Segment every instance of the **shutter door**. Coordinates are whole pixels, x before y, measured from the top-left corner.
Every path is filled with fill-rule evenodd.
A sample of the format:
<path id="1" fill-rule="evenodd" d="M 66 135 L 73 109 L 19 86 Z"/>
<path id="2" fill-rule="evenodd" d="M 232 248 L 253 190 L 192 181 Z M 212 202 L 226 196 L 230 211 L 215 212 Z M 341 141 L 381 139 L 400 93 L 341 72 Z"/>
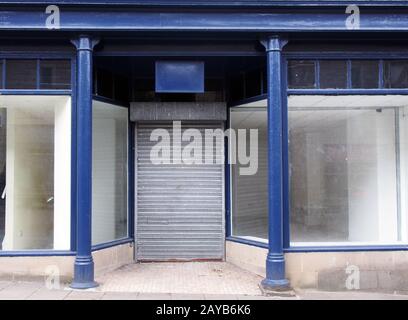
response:
<path id="1" fill-rule="evenodd" d="M 207 259 L 223 259 L 224 253 L 224 166 L 220 164 L 195 164 L 191 165 L 181 164 L 152 164 L 150 160 L 150 151 L 157 141 L 150 141 L 151 132 L 157 128 L 166 128 L 172 137 L 172 124 L 146 124 L 138 123 L 136 133 L 137 137 L 136 146 L 137 171 L 136 176 L 137 203 L 136 208 L 136 236 L 137 240 L 136 253 L 136 260 L 184 260 Z M 182 123 L 182 132 L 189 128 L 198 129 L 204 138 L 204 130 L 221 128 L 222 124 L 188 124 Z M 190 142 L 181 142 L 182 149 Z"/>

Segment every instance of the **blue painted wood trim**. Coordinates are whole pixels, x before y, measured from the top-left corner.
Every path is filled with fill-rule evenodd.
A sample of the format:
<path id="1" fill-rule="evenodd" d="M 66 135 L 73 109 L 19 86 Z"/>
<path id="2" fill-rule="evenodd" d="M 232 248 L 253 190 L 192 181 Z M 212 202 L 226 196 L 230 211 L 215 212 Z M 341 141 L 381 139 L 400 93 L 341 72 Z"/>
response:
<path id="1" fill-rule="evenodd" d="M 351 245 L 349 246 L 310 246 L 294 247 L 284 248 L 284 253 L 298 253 L 319 252 L 355 252 L 388 251 L 408 251 L 408 245 L 389 245 L 355 246 Z M 228 241 L 244 244 L 261 248 L 268 249 L 268 244 L 261 242 L 257 241 L 249 240 L 242 238 L 230 236 L 225 239 Z"/>
<path id="2" fill-rule="evenodd" d="M 292 247 L 285 249 L 285 253 L 308 252 L 355 252 L 376 251 L 408 251 L 408 245 L 383 245 L 361 246 L 355 246 L 349 245 L 351 246 L 319 246 L 299 247 Z"/>
<path id="3" fill-rule="evenodd" d="M 249 103 L 258 101 L 265 100 L 269 97 L 268 96 L 267 94 L 263 94 L 259 95 L 252 97 L 236 101 L 231 101 L 233 102 L 228 103 L 228 107 L 232 107 L 241 105 Z"/>
<path id="4" fill-rule="evenodd" d="M 283 56 L 287 59 L 316 59 L 321 60 L 344 59 L 385 59 L 389 60 L 402 59 L 408 59 L 408 52 L 392 51 L 375 51 L 371 49 L 366 51 L 317 51 L 302 52 L 298 51 L 283 51 Z"/>
<path id="5" fill-rule="evenodd" d="M 231 216 L 232 212 L 231 203 L 232 196 L 231 179 L 231 171 L 232 167 L 228 160 L 229 158 L 229 142 L 227 136 L 224 139 L 224 154 L 225 164 L 224 168 L 225 172 L 224 178 L 225 176 L 225 235 L 227 239 L 232 233 L 232 225 Z M 230 113 L 227 109 L 227 119 L 225 122 L 225 130 L 230 129 Z"/>
<path id="6" fill-rule="evenodd" d="M 0 257 L 26 257 L 47 256 L 72 256 L 76 254 L 76 252 L 72 251 L 54 250 L 56 251 L 50 250 L 29 250 L 25 251 L 0 251 Z"/>
<path id="7" fill-rule="evenodd" d="M 72 288 L 81 289 L 91 288 L 98 285 L 94 280 L 94 264 L 91 251 L 92 229 L 92 75 L 92 50 L 97 41 L 86 35 L 82 35 L 72 41 L 77 49 L 77 74 L 76 78 L 77 82 L 76 88 L 77 108 L 77 166 L 76 170 L 77 176 L 76 182 L 77 218 L 77 240 L 76 244 L 77 250 L 74 267 L 74 279 L 71 285 Z"/>
<path id="8" fill-rule="evenodd" d="M 71 96 L 71 231 L 70 246 L 72 251 L 76 251 L 77 231 L 77 176 L 77 121 L 77 77 L 76 73 L 77 65 L 76 57 L 72 57 L 71 62 L 71 87 L 72 91 Z"/>
<path id="9" fill-rule="evenodd" d="M 76 56 L 73 53 L 67 52 L 56 51 L 52 52 L 35 51 L 36 47 L 32 47 L 27 51 L 1 51 L 0 49 L 0 58 L 9 59 L 41 59 L 64 60 L 68 60 Z"/>
<path id="10" fill-rule="evenodd" d="M 114 10 L 107 8 L 97 8 L 80 10 L 70 7 L 64 7 L 61 13 L 61 23 L 59 31 L 91 32 L 112 31 L 204 31 L 208 32 L 215 31 L 262 32 L 323 32 L 341 31 L 355 34 L 355 30 L 347 30 L 345 23 L 347 16 L 342 10 L 326 12 L 316 10 L 288 12 L 258 11 L 237 11 L 233 10 L 229 12 L 225 10 L 214 11 L 206 10 L 199 11 L 187 10 L 183 12 L 172 10 L 164 11 L 140 10 L 125 8 Z M 408 31 L 408 14 L 400 10 L 380 10 L 376 12 L 368 11 L 361 15 L 359 32 L 404 32 Z M 16 10 L 4 8 L 0 13 L 0 30 L 20 31 L 35 30 L 48 30 L 45 23 L 48 16 L 45 12 L 44 7 L 31 7 L 30 10 Z"/>
<path id="11" fill-rule="evenodd" d="M 292 8 L 299 7 L 305 7 L 309 8 L 314 7 L 341 7 L 349 5 L 356 4 L 363 6 L 376 7 L 391 7 L 398 6 L 403 7 L 408 5 L 404 1 L 396 0 L 352 0 L 339 0 L 335 1 L 331 0 L 273 0 L 220 0 L 191 0 L 187 2 L 182 0 L 82 0 L 28 0 L 24 1 L 20 0 L 2 0 L 0 4 L 19 5 L 37 5 L 54 4 L 58 5 L 95 6 L 108 6 L 113 7 L 117 6 L 148 7 L 175 7 L 192 8 L 196 7 L 201 8 L 226 8 L 230 7 L 239 8 L 250 8 L 257 7 L 261 8 L 270 7 L 288 7 Z"/>
<path id="12" fill-rule="evenodd" d="M 153 57 L 151 56 L 160 57 L 222 57 L 226 56 L 230 57 L 251 56 L 262 56 L 265 54 L 263 52 L 251 51 L 215 51 L 211 52 L 207 51 L 201 52 L 195 52 L 187 50 L 185 51 L 170 51 L 163 49 L 165 50 L 157 51 L 144 51 L 140 50 L 114 51 L 115 50 L 107 51 L 101 51 L 95 52 L 94 56 L 113 57 L 123 56 L 130 57 Z"/>
<path id="13" fill-rule="evenodd" d="M 283 248 L 286 248 L 290 246 L 290 194 L 289 155 L 289 134 L 288 111 L 288 98 L 286 90 L 283 88 L 287 88 L 287 61 L 282 57 L 282 124 L 282 164 L 283 186 Z"/>
<path id="14" fill-rule="evenodd" d="M 102 96 L 93 94 L 93 100 L 94 100 L 106 103 L 115 105 L 120 107 L 124 107 L 128 108 L 130 106 L 129 102 L 124 102 L 116 100 Z"/>
<path id="15" fill-rule="evenodd" d="M 389 89 L 383 88 L 385 89 L 287 89 L 287 94 L 290 95 L 408 95 L 408 89 Z"/>
<path id="16" fill-rule="evenodd" d="M 128 181 L 128 237 L 135 240 L 135 230 L 134 226 L 135 218 L 135 123 L 130 121 L 130 109 L 129 107 L 128 114 L 129 112 L 128 121 Z"/>
<path id="17" fill-rule="evenodd" d="M 283 96 L 286 91 L 286 85 L 283 81 L 282 74 L 282 49 L 286 41 L 277 36 L 271 36 L 263 42 L 266 50 L 267 68 L 267 86 L 268 90 L 267 111 L 268 126 L 267 130 L 268 134 L 268 245 L 268 252 L 266 260 L 266 276 L 261 285 L 266 289 L 272 289 L 286 287 L 290 284 L 285 277 L 285 260 L 283 252 L 283 216 L 284 204 L 283 157 L 283 147 L 282 143 L 283 131 L 282 118 L 284 113 Z"/>
<path id="18" fill-rule="evenodd" d="M 133 243 L 134 241 L 134 239 L 129 237 L 121 239 L 120 239 L 100 244 L 94 245 L 92 247 L 92 251 L 96 251 L 120 245 L 128 243 Z"/>
<path id="19" fill-rule="evenodd" d="M 266 243 L 250 240 L 233 236 L 230 236 L 226 238 L 226 241 L 229 241 L 244 244 L 261 248 L 268 249 L 268 244 Z"/>
<path id="20" fill-rule="evenodd" d="M 28 90 L 22 89 L 0 89 L 0 94 L 3 95 L 71 95 L 71 90 L 48 90 L 32 89 Z"/>

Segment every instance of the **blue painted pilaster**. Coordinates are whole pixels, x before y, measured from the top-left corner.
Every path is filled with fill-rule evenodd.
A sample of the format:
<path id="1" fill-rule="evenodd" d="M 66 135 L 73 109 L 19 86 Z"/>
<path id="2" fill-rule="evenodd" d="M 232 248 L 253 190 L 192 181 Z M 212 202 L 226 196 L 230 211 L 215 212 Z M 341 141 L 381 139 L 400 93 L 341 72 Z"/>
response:
<path id="1" fill-rule="evenodd" d="M 282 121 L 284 108 L 284 104 L 283 95 L 286 90 L 286 85 L 282 79 L 282 55 L 281 53 L 283 46 L 288 42 L 277 36 L 269 36 L 263 43 L 266 49 L 267 61 L 267 76 L 268 102 L 267 106 L 268 122 L 268 213 L 269 224 L 268 226 L 269 238 L 269 244 L 268 253 L 266 261 L 266 277 L 261 284 L 264 290 L 274 290 L 285 289 L 289 287 L 289 283 L 285 276 L 285 260 L 283 252 L 283 210 L 284 206 L 283 193 L 284 188 L 283 173 L 283 146 L 282 142 L 283 134 L 283 125 Z"/>
<path id="2" fill-rule="evenodd" d="M 85 289 L 95 287 L 98 285 L 94 280 L 94 264 L 91 251 L 92 227 L 92 221 L 91 217 L 92 213 L 92 62 L 93 48 L 97 41 L 86 35 L 82 35 L 71 42 L 76 46 L 77 52 L 77 83 L 76 87 L 77 107 L 77 209 L 77 252 L 74 267 L 74 279 L 71 285 L 72 288 L 81 289 Z"/>

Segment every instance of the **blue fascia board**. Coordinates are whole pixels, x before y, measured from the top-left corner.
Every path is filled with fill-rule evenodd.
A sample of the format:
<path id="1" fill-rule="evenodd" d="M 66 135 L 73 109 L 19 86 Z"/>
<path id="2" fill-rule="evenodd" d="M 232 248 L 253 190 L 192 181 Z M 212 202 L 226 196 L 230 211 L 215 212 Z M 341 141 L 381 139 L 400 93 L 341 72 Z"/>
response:
<path id="1" fill-rule="evenodd" d="M 238 11 L 200 11 L 186 10 L 185 12 L 126 9 L 108 10 L 108 8 L 95 8 L 91 9 L 67 7 L 61 10 L 61 22 L 60 29 L 51 31 L 57 33 L 63 31 L 95 32 L 106 31 L 141 31 L 145 32 L 152 31 L 204 31 L 209 32 L 214 31 L 280 33 L 299 32 L 347 32 L 351 34 L 357 34 L 363 32 L 408 32 L 408 12 L 392 12 L 388 11 L 368 12 L 360 16 L 360 28 L 356 30 L 347 30 L 345 23 L 347 15 L 341 11 L 323 13 L 316 10 L 311 10 L 304 12 Z M 4 9 L 0 12 L 0 30 L 21 31 L 35 31 L 48 30 L 45 23 L 48 16 L 43 8 L 37 8 L 31 7 L 30 10 Z"/>
<path id="2" fill-rule="evenodd" d="M 9 5 L 60 5 L 83 6 L 123 6 L 146 7 L 182 7 L 186 8 L 197 7 L 256 7 L 318 7 L 335 7 L 351 5 L 370 6 L 384 6 L 388 7 L 393 6 L 407 6 L 408 4 L 403 0 L 315 0 L 188 0 L 190 1 L 182 0 L 82 0 L 30 0 L 3 0 L 0 4 Z"/>

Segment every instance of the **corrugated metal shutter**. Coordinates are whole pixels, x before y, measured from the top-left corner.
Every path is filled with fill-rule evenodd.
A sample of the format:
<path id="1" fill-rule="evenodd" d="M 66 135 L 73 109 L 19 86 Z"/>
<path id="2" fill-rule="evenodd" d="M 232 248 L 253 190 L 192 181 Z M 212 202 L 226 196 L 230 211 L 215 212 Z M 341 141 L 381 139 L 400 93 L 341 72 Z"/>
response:
<path id="1" fill-rule="evenodd" d="M 206 259 L 223 259 L 224 253 L 224 166 L 220 164 L 196 164 L 192 165 L 180 164 L 152 164 L 150 160 L 151 147 L 158 142 L 150 141 L 150 133 L 157 128 L 163 128 L 168 129 L 172 137 L 172 123 L 148 124 L 138 123 L 136 133 L 137 137 L 136 144 L 137 174 L 136 179 L 137 200 L 136 211 L 136 222 L 137 226 L 136 235 L 137 240 L 136 255 L 136 260 L 183 260 Z M 182 131 L 188 128 L 198 129 L 204 138 L 204 130 L 221 128 L 221 123 L 196 124 L 188 124 L 182 123 Z M 182 142 L 183 147 L 190 142 Z"/>

